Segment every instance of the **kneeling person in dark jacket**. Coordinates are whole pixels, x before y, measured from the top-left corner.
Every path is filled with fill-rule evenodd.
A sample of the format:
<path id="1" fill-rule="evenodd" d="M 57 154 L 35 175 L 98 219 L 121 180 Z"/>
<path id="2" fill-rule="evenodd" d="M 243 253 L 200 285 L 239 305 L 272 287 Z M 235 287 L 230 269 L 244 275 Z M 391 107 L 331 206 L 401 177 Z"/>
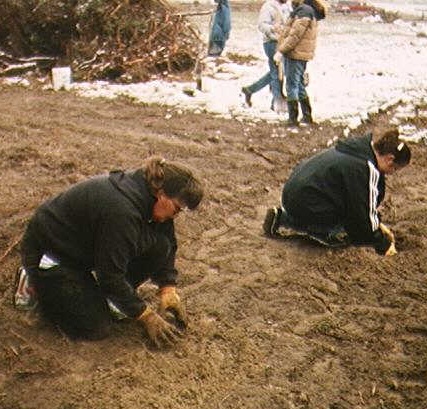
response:
<path id="1" fill-rule="evenodd" d="M 407 165 L 410 161 L 411 154 L 409 147 L 398 139 L 398 131 L 393 129 L 387 131 L 374 141 L 372 134 L 357 138 L 339 141 L 336 147 L 324 151 L 304 161 L 295 168 L 283 187 L 281 207 L 268 209 L 263 228 L 266 234 L 273 237 L 299 235 L 306 235 L 323 244 L 330 246 L 341 246 L 351 244 L 373 246 L 379 255 L 396 255 L 394 234 L 381 222 L 378 208 L 385 195 L 385 174 L 391 174 Z"/>
<path id="2" fill-rule="evenodd" d="M 15 306 L 25 309 L 36 298 L 42 313 L 72 338 L 99 339 L 108 335 L 111 325 L 111 315 L 109 305 L 126 316 L 140 321 L 145 327 L 150 338 L 158 345 L 175 342 L 178 334 L 175 328 L 161 316 L 170 309 L 179 321 L 185 323 L 185 313 L 176 290 L 177 274 L 175 267 L 175 255 L 177 247 L 173 220 L 183 208 L 196 209 L 204 194 L 201 185 L 191 171 L 182 166 L 158 157 L 151 157 L 143 168 L 130 172 L 117 171 L 79 183 L 40 206 L 28 224 L 22 243 L 22 265 L 17 276 L 17 290 L 15 294 Z M 138 297 L 136 290 L 139 285 L 149 279 L 159 286 L 160 306 L 159 314 Z"/>

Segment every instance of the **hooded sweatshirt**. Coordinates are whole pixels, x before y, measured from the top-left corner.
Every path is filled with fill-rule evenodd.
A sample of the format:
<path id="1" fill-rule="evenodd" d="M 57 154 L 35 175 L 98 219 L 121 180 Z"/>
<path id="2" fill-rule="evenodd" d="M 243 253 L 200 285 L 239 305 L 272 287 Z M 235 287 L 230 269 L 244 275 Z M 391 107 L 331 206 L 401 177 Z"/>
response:
<path id="1" fill-rule="evenodd" d="M 39 207 L 30 223 L 34 235 L 37 239 L 39 252 L 51 255 L 63 264 L 88 273 L 95 271 L 98 282 L 106 297 L 128 316 L 133 317 L 140 315 L 146 304 L 139 299 L 134 289 L 126 279 L 128 267 L 155 246 L 160 234 L 165 235 L 171 245 L 171 250 L 162 264 L 161 271 L 153 272 L 152 280 L 160 286 L 176 284 L 177 272 L 174 265 L 177 246 L 173 220 L 161 223 L 151 221 L 152 210 L 156 199 L 149 191 L 142 170 L 127 173 L 120 171 L 112 172 L 108 175 L 99 176 L 77 184 Z"/>
<path id="2" fill-rule="evenodd" d="M 314 226 L 330 227 L 343 226 L 354 244 L 365 245 L 372 245 L 378 253 L 384 254 L 392 243 L 383 234 L 379 228 L 380 216 L 377 209 L 385 195 L 385 177 L 378 169 L 375 155 L 372 146 L 372 133 L 363 137 L 339 141 L 336 147 L 324 151 L 308 159 L 297 166 L 284 186 L 282 198 L 283 205 L 287 211 L 301 227 Z"/>
<path id="3" fill-rule="evenodd" d="M 285 27 L 278 40 L 277 50 L 291 59 L 303 61 L 309 61 L 313 59 L 315 53 L 317 38 L 317 22 L 313 8 L 308 5 L 303 3 L 303 0 L 297 0 L 294 2 L 298 3 L 293 10 L 286 22 Z"/>

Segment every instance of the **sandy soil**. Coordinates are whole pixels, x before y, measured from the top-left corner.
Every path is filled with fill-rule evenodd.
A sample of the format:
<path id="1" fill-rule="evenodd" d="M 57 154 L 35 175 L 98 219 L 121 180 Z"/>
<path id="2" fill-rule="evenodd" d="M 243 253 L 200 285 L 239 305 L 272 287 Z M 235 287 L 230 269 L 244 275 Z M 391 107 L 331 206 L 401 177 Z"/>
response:
<path id="1" fill-rule="evenodd" d="M 137 408 L 274 409 L 310 408 L 314 409 L 397 408 L 423 409 L 427 408 L 427 285 L 425 279 L 426 252 L 426 201 L 427 185 L 425 144 L 413 144 L 413 162 L 408 168 L 388 180 L 388 193 L 381 213 L 396 233 L 399 253 L 395 258 L 379 258 L 372 249 L 354 248 L 333 251 L 300 241 L 277 241 L 264 238 L 261 227 L 266 207 L 278 204 L 283 181 L 297 162 L 325 146 L 332 137 L 342 135 L 342 130 L 327 123 L 292 135 L 281 124 L 247 123 L 185 113 L 168 118 L 165 108 L 136 105 L 124 100 L 108 101 L 83 99 L 68 93 L 2 86 L 0 104 L 0 165 L 1 169 L 0 222 L 0 408 L 5 409 L 133 409 Z M 73 342 L 39 318 L 36 312 L 17 312 L 12 305 L 14 271 L 19 264 L 18 242 L 28 217 L 41 201 L 85 178 L 115 168 L 135 168 L 152 152 L 192 165 L 206 183 L 207 196 L 198 212 L 182 214 L 177 221 L 180 288 L 192 322 L 183 341 L 170 351 L 155 351 L 136 322 L 117 322 L 112 338 L 99 342 Z M 384 128 L 393 114 L 391 110 L 372 119 L 353 133 Z M 426 117 L 414 120 L 419 127 L 427 125 Z M 143 293 L 154 301 L 152 288 Z"/>

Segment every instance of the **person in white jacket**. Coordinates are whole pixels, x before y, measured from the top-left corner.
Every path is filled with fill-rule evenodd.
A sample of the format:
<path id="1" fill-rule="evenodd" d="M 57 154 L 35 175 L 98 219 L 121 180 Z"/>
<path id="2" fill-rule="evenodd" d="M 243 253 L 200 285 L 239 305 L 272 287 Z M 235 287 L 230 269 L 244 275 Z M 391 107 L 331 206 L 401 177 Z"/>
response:
<path id="1" fill-rule="evenodd" d="M 268 60 L 269 71 L 251 85 L 242 87 L 242 91 L 245 96 L 245 100 L 248 106 L 252 106 L 251 96 L 269 84 L 272 94 L 272 98 L 271 109 L 280 112 L 280 107 L 285 104 L 285 99 L 283 95 L 283 84 L 282 79 L 279 79 L 279 70 L 277 65 L 273 58 L 276 51 L 278 38 L 281 32 L 284 28 L 285 22 L 291 11 L 291 9 L 286 0 L 268 0 L 262 5 L 258 19 L 258 28 L 263 36 L 263 48 Z"/>

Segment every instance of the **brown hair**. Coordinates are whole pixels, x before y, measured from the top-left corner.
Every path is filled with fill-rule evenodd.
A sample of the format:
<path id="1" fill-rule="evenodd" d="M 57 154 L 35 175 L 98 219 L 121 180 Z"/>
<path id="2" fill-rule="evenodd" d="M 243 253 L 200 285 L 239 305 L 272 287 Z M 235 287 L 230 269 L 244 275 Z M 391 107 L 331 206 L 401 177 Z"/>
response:
<path id="1" fill-rule="evenodd" d="M 161 190 L 170 198 L 175 198 L 179 200 L 191 210 L 195 209 L 199 204 L 203 196 L 203 189 L 199 180 L 195 178 L 191 170 L 183 166 L 158 156 L 153 156 L 148 159 L 144 168 L 144 172 L 146 180 L 154 194 Z"/>
<path id="2" fill-rule="evenodd" d="M 400 166 L 405 166 L 410 163 L 411 156 L 411 152 L 408 146 L 403 142 L 399 140 L 399 133 L 398 129 L 394 128 L 386 131 L 382 134 L 380 138 L 376 140 L 373 144 L 374 149 L 381 155 L 385 155 L 390 154 L 394 155 L 394 163 Z"/>

